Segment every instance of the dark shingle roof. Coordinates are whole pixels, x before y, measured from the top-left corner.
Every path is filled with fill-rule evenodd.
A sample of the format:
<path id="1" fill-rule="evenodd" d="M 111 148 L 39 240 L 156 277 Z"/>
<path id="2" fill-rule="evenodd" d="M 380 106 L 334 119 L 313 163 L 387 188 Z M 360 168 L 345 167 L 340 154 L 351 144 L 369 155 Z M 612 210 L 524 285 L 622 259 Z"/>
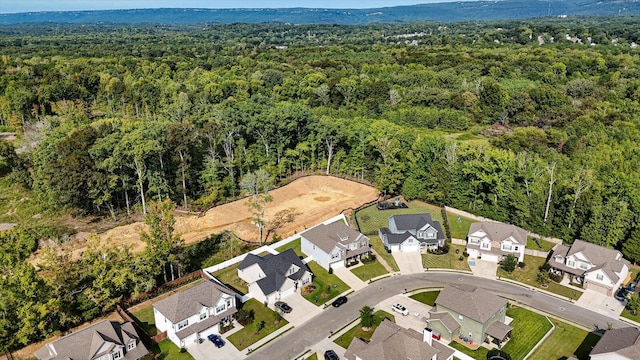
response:
<path id="1" fill-rule="evenodd" d="M 640 359 L 640 329 L 635 327 L 626 327 L 626 328 L 607 330 L 590 353 L 591 355 L 611 353 L 614 352 L 620 355 L 623 355 L 633 359 Z"/>
<path id="2" fill-rule="evenodd" d="M 490 318 L 499 311 L 502 307 L 506 305 L 506 300 L 503 299 L 480 288 L 471 285 L 461 284 L 447 284 L 440 293 L 436 299 L 436 304 L 448 308 L 464 316 L 484 324 Z"/>
<path id="3" fill-rule="evenodd" d="M 310 271 L 307 265 L 303 263 L 293 249 L 288 249 L 276 255 L 268 254 L 262 257 L 254 255 L 245 257 L 241 265 L 247 261 L 243 268 L 237 267 L 241 270 L 251 265 L 256 264 L 261 268 L 265 275 L 265 277 L 255 282 L 266 296 L 281 288 L 287 278 L 294 280 L 298 280 L 304 276 L 305 272 Z M 286 274 L 292 264 L 297 266 L 299 270 L 292 274 Z"/>
<path id="4" fill-rule="evenodd" d="M 440 222 L 432 220 L 431 215 L 427 213 L 421 214 L 406 214 L 394 215 L 389 218 L 389 223 L 394 222 L 398 231 L 404 233 L 411 230 L 416 230 L 421 228 L 428 224 L 434 228 L 437 232 L 437 239 L 433 241 L 429 240 L 418 239 L 419 241 L 428 243 L 430 242 L 434 243 L 445 238 L 444 233 L 442 230 Z"/>
<path id="5" fill-rule="evenodd" d="M 221 295 L 224 294 L 231 296 L 235 296 L 233 292 L 227 288 L 219 284 L 212 281 L 205 281 L 197 285 L 188 289 L 179 292 L 169 297 L 154 303 L 153 307 L 161 313 L 174 324 L 198 313 L 204 307 L 212 307 L 216 305 L 220 299 Z"/>

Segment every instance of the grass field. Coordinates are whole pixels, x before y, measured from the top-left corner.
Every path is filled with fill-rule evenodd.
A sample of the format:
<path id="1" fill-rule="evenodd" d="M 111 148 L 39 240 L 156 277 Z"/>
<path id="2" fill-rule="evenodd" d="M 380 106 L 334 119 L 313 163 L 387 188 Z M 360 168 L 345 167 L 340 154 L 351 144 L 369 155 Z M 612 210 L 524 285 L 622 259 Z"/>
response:
<path id="1" fill-rule="evenodd" d="M 154 316 L 153 307 L 150 303 L 149 306 L 142 308 L 131 314 L 136 322 L 141 326 L 144 331 L 151 336 L 155 336 L 157 334 L 157 330 L 155 326 L 155 321 Z"/>
<path id="2" fill-rule="evenodd" d="M 238 264 L 221 270 L 211 274 L 223 283 L 228 286 L 243 294 L 248 294 L 248 284 L 243 280 L 238 277 L 237 270 Z"/>
<path id="3" fill-rule="evenodd" d="M 443 269 L 470 270 L 466 257 L 463 257 L 461 261 L 459 258 L 461 257 L 465 247 L 461 245 L 451 245 L 450 250 L 448 254 L 441 255 L 427 254 L 422 254 L 422 260 L 423 268 L 428 269 L 426 268 L 434 269 L 438 268 Z M 455 253 L 456 249 L 460 250 L 458 254 Z"/>
<path id="4" fill-rule="evenodd" d="M 551 250 L 556 244 L 545 240 L 532 238 L 533 237 L 527 237 L 527 241 L 526 248 L 541 251 L 547 252 Z"/>
<path id="5" fill-rule="evenodd" d="M 502 349 L 511 356 L 513 360 L 520 360 L 524 358 L 545 335 L 552 328 L 552 324 L 548 321 L 546 317 L 532 311 L 518 307 L 511 307 L 507 309 L 507 315 L 515 320 L 510 324 L 514 329 L 512 332 L 511 338 L 507 344 Z"/>
<path id="6" fill-rule="evenodd" d="M 350 289 L 351 288 L 347 285 L 335 275 L 330 274 L 314 261 L 312 261 L 307 264 L 314 275 L 313 278 L 313 284 L 316 286 L 316 290 L 311 293 L 303 296 L 306 299 L 316 305 L 321 305 L 332 299 L 342 293 Z"/>
<path id="7" fill-rule="evenodd" d="M 382 257 L 393 270 L 397 272 L 399 268 L 395 260 L 392 255 L 393 254 L 388 253 L 384 247 L 384 244 L 378 235 L 368 235 L 372 247 L 376 252 L 378 256 Z"/>
<path id="8" fill-rule="evenodd" d="M 386 274 L 388 273 L 382 264 L 377 260 L 376 260 L 351 269 L 350 269 L 352 273 L 362 280 L 366 281 L 375 277 Z"/>
<path id="9" fill-rule="evenodd" d="M 391 321 L 395 322 L 395 317 L 391 314 L 383 310 L 379 310 L 374 313 L 374 325 L 368 331 L 364 331 L 361 326 L 359 322 L 350 329 L 340 336 L 337 337 L 333 342 L 344 348 L 348 348 L 354 338 L 361 338 L 365 340 L 370 340 L 374 332 L 377 327 L 385 318 L 389 318 Z"/>
<path id="10" fill-rule="evenodd" d="M 153 353 L 157 354 L 159 359 L 184 360 L 191 360 L 194 358 L 187 352 L 180 352 L 180 350 L 170 339 L 166 339 L 154 345 L 151 349 Z"/>
<path id="11" fill-rule="evenodd" d="M 590 351 L 600 338 L 597 334 L 589 332 L 555 319 L 551 319 L 555 327 L 552 333 L 544 342 L 540 347 L 536 349 L 528 359 L 535 360 L 562 359 L 566 359 L 570 357 L 575 357 L 581 360 L 588 360 Z"/>
<path id="12" fill-rule="evenodd" d="M 279 252 L 282 252 L 290 248 L 294 250 L 295 253 L 299 256 L 306 257 L 306 256 L 301 250 L 301 241 L 298 237 L 298 239 L 292 241 L 286 244 L 275 249 Z"/>
<path id="13" fill-rule="evenodd" d="M 574 290 L 554 282 L 550 281 L 547 288 L 541 288 L 537 281 L 538 268 L 545 263 L 545 259 L 543 258 L 525 255 L 524 260 L 526 266 L 525 270 L 516 269 L 510 274 L 498 267 L 497 274 L 499 277 L 513 280 L 563 296 L 577 300 L 582 295 L 581 291 Z"/>
<path id="14" fill-rule="evenodd" d="M 485 347 L 480 347 L 476 350 L 472 350 L 459 343 L 453 341 L 448 345 L 455 349 L 460 351 L 467 355 L 471 356 L 472 358 L 477 359 L 483 360 L 487 358 L 486 356 L 487 356 L 488 351 Z M 515 358 L 512 359 L 515 360 Z"/>
<path id="15" fill-rule="evenodd" d="M 285 319 L 282 319 L 276 324 L 277 313 L 273 311 L 255 299 L 251 299 L 243 304 L 243 309 L 254 310 L 255 316 L 253 323 L 246 326 L 241 329 L 227 338 L 237 349 L 242 350 L 253 344 L 261 339 L 274 332 L 288 323 Z M 266 326 L 258 333 L 256 333 L 256 324 L 261 321 L 265 321 Z"/>
<path id="16" fill-rule="evenodd" d="M 423 292 L 412 295 L 409 297 L 411 298 L 427 305 L 433 306 L 435 305 L 435 301 L 438 296 L 440 292 L 441 291 L 426 291 L 428 292 Z"/>

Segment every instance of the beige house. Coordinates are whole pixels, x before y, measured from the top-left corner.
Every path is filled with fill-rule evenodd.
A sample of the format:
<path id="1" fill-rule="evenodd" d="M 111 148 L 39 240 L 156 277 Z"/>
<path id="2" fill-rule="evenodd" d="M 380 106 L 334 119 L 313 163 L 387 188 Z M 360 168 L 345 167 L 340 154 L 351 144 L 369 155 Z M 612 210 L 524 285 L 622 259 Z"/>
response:
<path id="1" fill-rule="evenodd" d="M 640 359 L 640 328 L 636 327 L 626 327 L 626 328 L 607 330 L 603 336 L 593 348 L 590 353 L 590 360 L 635 360 Z"/>
<path id="2" fill-rule="evenodd" d="M 471 224 L 468 234 L 466 250 L 471 258 L 481 257 L 481 259 L 494 262 L 498 262 L 510 254 L 516 257 L 520 263 L 524 261 L 524 252 L 527 241 L 527 232 L 523 229 L 510 224 L 491 222 L 479 222 Z"/>
<path id="3" fill-rule="evenodd" d="M 347 261 L 369 255 L 371 252 L 368 238 L 364 235 L 353 229 L 341 221 L 337 221 L 329 224 L 320 224 L 300 234 L 301 238 L 301 248 L 302 252 L 312 257 L 314 261 L 328 271 L 330 267 L 336 268 L 345 266 Z"/>

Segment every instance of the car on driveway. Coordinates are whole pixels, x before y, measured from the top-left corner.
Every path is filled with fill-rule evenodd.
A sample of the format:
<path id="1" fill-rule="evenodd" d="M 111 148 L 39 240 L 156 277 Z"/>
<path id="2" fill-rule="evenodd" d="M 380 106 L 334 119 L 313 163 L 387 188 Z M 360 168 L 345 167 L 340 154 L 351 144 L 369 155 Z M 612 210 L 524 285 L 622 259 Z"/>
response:
<path id="1" fill-rule="evenodd" d="M 629 298 L 632 293 L 631 293 L 625 288 L 620 288 L 616 293 L 614 296 L 617 300 L 622 301 L 623 301 Z"/>
<path id="2" fill-rule="evenodd" d="M 392 306 L 392 310 L 402 314 L 403 316 L 407 316 L 409 313 L 407 309 L 402 305 L 398 303 L 394 303 Z"/>
<path id="3" fill-rule="evenodd" d="M 347 302 L 347 297 L 343 296 L 341 296 L 337 298 L 332 302 L 332 306 L 335 307 L 339 307 Z"/>
<path id="4" fill-rule="evenodd" d="M 332 350 L 326 350 L 324 354 L 324 359 L 327 360 L 339 360 L 339 358 L 337 354 Z"/>
<path id="5" fill-rule="evenodd" d="M 221 336 L 216 334 L 209 334 L 207 338 L 218 348 L 220 348 L 225 345 L 225 343 Z"/>
<path id="6" fill-rule="evenodd" d="M 292 309 L 287 303 L 280 301 L 278 301 L 273 305 L 283 313 L 289 313 L 293 310 Z"/>

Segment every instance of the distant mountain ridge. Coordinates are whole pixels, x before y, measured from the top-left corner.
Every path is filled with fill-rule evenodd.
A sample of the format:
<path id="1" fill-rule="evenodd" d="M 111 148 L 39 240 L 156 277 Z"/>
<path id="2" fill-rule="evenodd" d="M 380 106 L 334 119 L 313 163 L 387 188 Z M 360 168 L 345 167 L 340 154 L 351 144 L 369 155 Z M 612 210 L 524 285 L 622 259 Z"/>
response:
<path id="1" fill-rule="evenodd" d="M 365 9 L 315 9 L 311 8 L 253 9 L 242 8 L 234 9 L 176 9 L 172 8 L 150 9 L 83 11 L 35 12 L 8 14 L 0 14 L 0 24 L 13 24 L 33 22 L 81 23 L 152 23 L 175 24 L 210 23 L 259 23 L 274 22 L 304 24 L 353 24 L 382 23 L 430 20 L 448 22 L 471 20 L 496 20 L 556 16 L 593 16 L 636 15 L 640 14 L 640 0 L 497 0 L 495 1 L 465 1 Z"/>

